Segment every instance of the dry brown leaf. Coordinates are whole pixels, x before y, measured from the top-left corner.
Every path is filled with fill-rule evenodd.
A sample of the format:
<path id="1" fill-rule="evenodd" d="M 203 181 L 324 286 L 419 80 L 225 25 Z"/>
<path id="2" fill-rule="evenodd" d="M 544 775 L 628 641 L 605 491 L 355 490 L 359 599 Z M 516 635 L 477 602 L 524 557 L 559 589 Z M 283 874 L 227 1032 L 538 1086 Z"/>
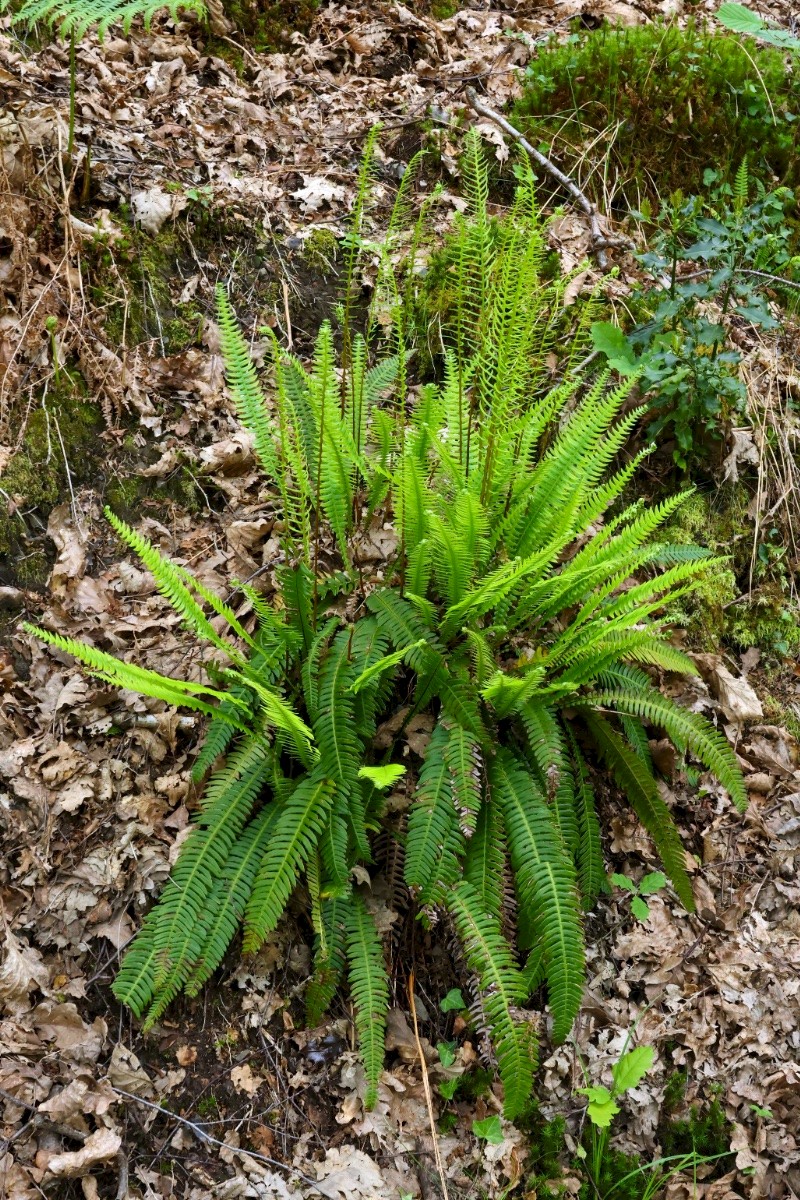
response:
<path id="1" fill-rule="evenodd" d="M 87 1173 L 93 1168 L 108 1161 L 116 1156 L 122 1144 L 121 1136 L 115 1131 L 108 1129 L 99 1129 L 88 1137 L 80 1150 L 52 1155 L 46 1165 L 47 1174 L 53 1178 L 78 1178 Z"/>

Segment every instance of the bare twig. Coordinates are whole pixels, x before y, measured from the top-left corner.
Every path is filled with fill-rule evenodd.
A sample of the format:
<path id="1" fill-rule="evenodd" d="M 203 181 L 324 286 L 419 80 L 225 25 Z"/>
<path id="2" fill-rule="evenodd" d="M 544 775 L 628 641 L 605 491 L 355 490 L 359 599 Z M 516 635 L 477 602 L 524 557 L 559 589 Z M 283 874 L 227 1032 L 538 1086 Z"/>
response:
<path id="1" fill-rule="evenodd" d="M 763 279 L 772 284 L 793 289 L 800 290 L 800 281 L 791 280 L 784 277 L 758 270 L 742 267 L 733 267 L 733 274 Z M 687 274 L 678 276 L 677 283 L 703 277 L 713 272 L 714 268 L 708 267 Z"/>
<path id="2" fill-rule="evenodd" d="M 408 981 L 408 993 L 415 1040 L 420 1062 L 424 1094 L 427 1108 L 436 1164 L 444 1200 L 449 1200 L 446 1178 L 440 1151 L 438 1139 L 427 1067 L 419 1033 L 414 994 L 414 973 L 412 969 Z"/>
<path id="3" fill-rule="evenodd" d="M 593 249 L 599 266 L 605 270 L 608 264 L 605 248 L 610 244 L 601 227 L 597 208 L 573 181 L 566 175 L 549 159 L 538 150 L 513 126 L 500 114 L 480 100 L 473 88 L 468 87 L 465 92 L 470 105 L 475 112 L 491 121 L 506 133 L 523 148 L 534 161 L 560 183 L 589 218 Z"/>
<path id="4" fill-rule="evenodd" d="M 248 1149 L 240 1149 L 210 1135 L 199 1125 L 160 1105 L 117 1087 L 111 1087 L 115 1093 L 152 1110 L 188 1128 L 202 1142 L 215 1145 L 233 1153 L 237 1153 L 281 1170 L 298 1179 L 319 1194 L 324 1196 L 327 1194 L 321 1190 L 316 1182 L 288 1164 Z"/>

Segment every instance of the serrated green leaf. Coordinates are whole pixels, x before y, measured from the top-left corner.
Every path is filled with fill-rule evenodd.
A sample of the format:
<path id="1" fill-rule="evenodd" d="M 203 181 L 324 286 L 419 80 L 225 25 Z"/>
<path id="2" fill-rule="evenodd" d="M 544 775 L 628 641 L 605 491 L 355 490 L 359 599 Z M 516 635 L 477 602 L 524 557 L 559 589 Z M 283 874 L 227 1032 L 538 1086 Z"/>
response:
<path id="1" fill-rule="evenodd" d="M 614 1084 L 613 1092 L 614 1096 L 619 1096 L 637 1085 L 653 1065 L 655 1054 L 653 1047 L 649 1046 L 638 1046 L 624 1055 L 612 1068 L 612 1073 Z"/>
<path id="2" fill-rule="evenodd" d="M 593 1125 L 599 1128 L 604 1129 L 609 1127 L 613 1118 L 620 1110 L 608 1089 L 602 1086 L 596 1086 L 587 1088 L 576 1089 L 578 1093 L 586 1096 L 589 1101 L 587 1113 Z"/>

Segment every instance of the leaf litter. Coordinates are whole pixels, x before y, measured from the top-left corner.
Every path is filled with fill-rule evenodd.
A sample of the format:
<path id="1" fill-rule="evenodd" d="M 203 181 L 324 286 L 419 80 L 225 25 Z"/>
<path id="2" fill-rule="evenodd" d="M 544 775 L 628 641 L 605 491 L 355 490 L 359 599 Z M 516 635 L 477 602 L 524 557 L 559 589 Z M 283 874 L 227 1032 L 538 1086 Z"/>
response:
<path id="1" fill-rule="evenodd" d="M 364 1079 L 346 1006 L 317 1031 L 301 1028 L 299 1000 L 310 969 L 305 930 L 289 921 L 254 959 L 228 968 L 197 1002 L 179 1001 L 147 1039 L 112 1000 L 108 986 L 123 948 L 167 877 L 197 798 L 189 776 L 198 723 L 131 693 L 117 694 L 14 631 L 20 607 L 44 608 L 43 623 L 159 669 L 197 676 L 200 666 L 174 615 L 135 561 L 123 559 L 100 521 L 100 488 L 71 484 L 51 513 L 45 530 L 55 551 L 44 596 L 5 586 L 0 711 L 0 1013 L 0 1194 L 11 1200 L 42 1195 L 166 1198 L 323 1196 L 360 1200 L 436 1194 L 436 1176 L 417 1048 L 400 996 L 390 1015 L 387 1065 L 374 1112 L 363 1112 Z M 0 476 L 21 442 L 19 414 L 54 373 L 45 322 L 56 317 L 59 365 L 75 357 L 107 420 L 98 456 L 159 485 L 187 471 L 200 502 L 142 502 L 136 518 L 147 536 L 223 594 L 237 577 L 268 579 L 276 548 L 273 502 L 261 495 L 252 453 L 224 387 L 216 328 L 207 316 L 194 346 L 168 354 L 162 330 L 137 347 L 108 336 L 106 307 L 83 288 L 85 257 L 102 245 L 113 261 L 130 239 L 117 213 L 126 204 L 143 237 L 154 238 L 196 216 L 225 214 L 225 238 L 258 236 L 279 264 L 280 296 L 248 314 L 306 345 L 317 318 L 302 305 L 299 253 L 316 229 L 343 230 L 363 136 L 376 118 L 386 126 L 376 188 L 376 214 L 384 211 L 427 116 L 450 208 L 458 207 L 456 120 L 464 81 L 481 79 L 489 103 L 499 108 L 518 92 L 518 74 L 542 39 L 577 16 L 638 22 L 679 4 L 557 0 L 511 13 L 477 5 L 440 22 L 400 4 L 328 5 L 285 54 L 245 54 L 245 74 L 206 50 L 198 28 L 156 21 L 152 30 L 78 45 L 77 142 L 93 149 L 90 196 L 75 205 L 83 180 L 63 175 L 69 54 L 58 41 L 28 51 L 4 19 L 0 28 L 0 85 L 7 100 L 1 121 L 0 278 L 8 303 L 0 320 Z M 669 1200 L 794 1197 L 800 1193 L 800 883 L 800 763 L 790 734 L 764 718 L 756 671 L 706 655 L 700 680 L 678 685 L 687 706 L 715 715 L 740 755 L 751 797 L 744 821 L 732 815 L 708 779 L 693 803 L 685 774 L 674 768 L 663 791 L 697 857 L 689 863 L 699 914 L 688 917 L 664 894 L 649 896 L 647 921 L 634 922 L 622 896 L 602 900 L 590 919 L 589 988 L 571 1043 L 552 1049 L 543 1019 L 538 1098 L 545 1117 L 568 1113 L 567 1141 L 574 1149 L 581 1119 L 574 1093 L 586 1080 L 606 1087 L 633 1026 L 635 1042 L 655 1048 L 655 1063 L 614 1122 L 615 1145 L 648 1158 L 657 1155 L 665 1090 L 676 1071 L 687 1070 L 684 1106 L 718 1097 L 731 1124 L 735 1159 L 722 1179 L 671 1182 Z M 503 1121 L 500 1141 L 478 1141 L 471 1128 L 501 1111 L 492 1091 L 475 1100 L 452 1102 L 456 1126 L 438 1139 L 451 1195 L 498 1195 L 526 1178 L 527 1137 Z M 426 1066 L 434 1087 L 473 1068 L 486 1048 L 437 1005 L 454 981 L 444 948 L 426 945 L 431 979 L 415 1000 Z M 257 274 L 224 247 L 214 259 L 198 255 L 166 283 L 173 303 L 199 302 L 207 314 L 216 278 Z M 657 866 L 647 835 L 607 797 L 613 867 L 637 880 Z M 397 954 L 406 915 L 388 864 L 374 901 Z M 586 260 L 587 230 L 567 212 L 551 234 L 567 270 Z M 411 751 L 423 752 L 429 732 L 423 718 L 409 728 Z M 487 123 L 485 132 L 499 163 L 509 156 L 503 136 Z M 443 1067 L 434 1044 L 460 1038 L 451 1064 Z M 129 311 L 132 298 L 122 283 L 111 306 Z M 752 452 L 741 438 L 731 471 Z M 400 790 L 389 806 L 400 813 L 407 801 Z M 133 453 L 122 444 L 133 421 Z"/>

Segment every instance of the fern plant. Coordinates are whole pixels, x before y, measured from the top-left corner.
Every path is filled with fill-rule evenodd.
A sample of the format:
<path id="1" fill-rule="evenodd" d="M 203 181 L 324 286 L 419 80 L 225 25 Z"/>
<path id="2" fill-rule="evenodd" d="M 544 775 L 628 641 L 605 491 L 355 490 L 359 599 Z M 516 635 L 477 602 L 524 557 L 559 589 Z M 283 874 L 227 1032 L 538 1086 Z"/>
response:
<path id="1" fill-rule="evenodd" d="M 181 989 L 195 995 L 219 964 L 240 924 L 246 953 L 255 951 L 278 923 L 292 893 L 303 887 L 315 932 L 315 970 L 307 995 L 309 1021 L 318 1022 L 346 974 L 368 1082 L 367 1104 L 374 1100 L 381 1066 L 389 981 L 364 879 L 375 835 L 385 827 L 386 794 L 404 775 L 403 729 L 415 712 L 431 713 L 435 726 L 422 763 L 406 782 L 405 879 L 421 914 L 449 913 L 493 1038 L 509 1118 L 520 1114 L 530 1091 L 537 1042 L 525 1003 L 546 983 L 555 1040 L 566 1038 L 581 1002 L 584 980 L 583 912 L 606 886 L 594 781 L 604 766 L 650 832 L 679 899 L 693 908 L 680 837 L 653 775 L 645 729 L 655 725 L 714 772 L 740 808 L 746 801 L 736 761 L 725 740 L 709 723 L 663 696 L 651 679 L 651 669 L 693 673 L 693 662 L 671 644 L 659 612 L 721 562 L 700 550 L 660 544 L 653 535 L 682 500 L 614 508 L 645 452 L 613 468 L 641 411 L 627 408 L 631 382 L 610 391 L 604 375 L 587 384 L 573 376 L 544 391 L 541 348 L 547 344 L 550 307 L 540 273 L 543 241 L 530 178 L 523 180 L 510 215 L 495 234 L 487 236 L 485 173 L 475 137 L 468 146 L 471 211 L 456 233 L 460 305 L 446 339 L 443 379 L 407 394 L 402 329 L 395 336 L 397 352 L 370 367 L 365 340 L 353 336 L 346 373 L 337 372 L 332 328 L 323 324 L 309 368 L 273 343 L 269 392 L 266 398 L 224 292 L 219 292 L 219 322 L 229 383 L 268 480 L 282 504 L 282 556 L 270 600 L 241 585 L 252 616 L 240 616 L 111 513 L 109 519 L 210 654 L 206 682 L 172 680 L 46 630 L 32 630 L 110 683 L 211 715 L 206 741 L 194 768 L 198 781 L 213 767 L 192 831 L 162 895 L 124 958 L 113 990 L 150 1028 Z M 396 533 L 396 548 L 377 570 L 364 551 L 371 530 L 388 527 Z M 376 749 L 376 724 L 406 703 L 408 715 L 388 751 Z"/>

